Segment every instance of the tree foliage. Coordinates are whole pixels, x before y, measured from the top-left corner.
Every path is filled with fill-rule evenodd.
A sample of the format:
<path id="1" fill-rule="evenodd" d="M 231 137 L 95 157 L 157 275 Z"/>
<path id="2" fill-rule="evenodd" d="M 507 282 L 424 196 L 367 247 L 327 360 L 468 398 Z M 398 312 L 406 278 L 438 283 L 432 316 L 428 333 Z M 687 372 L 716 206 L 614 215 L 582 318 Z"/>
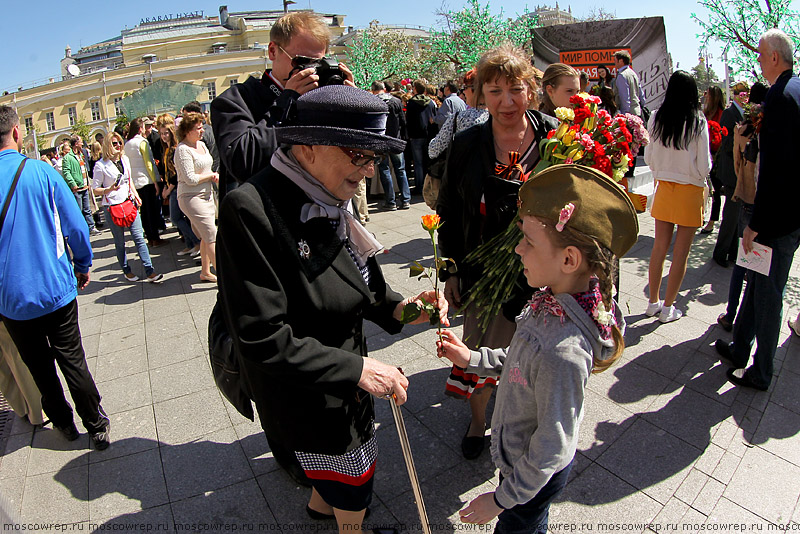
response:
<path id="1" fill-rule="evenodd" d="M 757 61 L 758 54 L 757 49 L 760 35 L 769 29 L 778 28 L 788 34 L 797 48 L 800 44 L 800 13 L 791 9 L 792 0 L 698 0 L 699 4 L 709 11 L 708 19 L 703 19 L 694 12 L 690 16 L 701 26 L 702 32 L 696 36 L 702 39 L 704 45 L 711 41 L 717 41 L 729 48 L 728 61 L 734 74 L 744 74 L 758 78 L 760 73 Z"/>
<path id="2" fill-rule="evenodd" d="M 463 72 L 475 66 L 483 53 L 490 49 L 507 42 L 532 51 L 533 29 L 538 26 L 538 17 L 526 11 L 514 19 L 506 17 L 502 10 L 498 15 L 492 15 L 488 1 L 483 7 L 479 0 L 467 0 L 466 5 L 459 11 L 438 12 L 441 21 L 440 28 L 432 30 L 430 44 L 430 58 L 432 70 L 447 70 L 448 66 L 457 72 Z"/>
<path id="3" fill-rule="evenodd" d="M 593 6 L 588 10 L 586 15 L 579 20 L 587 22 L 602 21 L 618 19 L 615 11 L 610 11 L 605 8 L 601 6 L 599 7 Z"/>
<path id="4" fill-rule="evenodd" d="M 719 82 L 717 75 L 712 68 L 708 68 L 704 61 L 700 61 L 697 66 L 690 68 L 692 76 L 696 79 L 698 87 L 702 90 L 706 90 L 709 86 L 718 84 Z"/>
<path id="5" fill-rule="evenodd" d="M 90 136 L 91 130 L 89 126 L 86 121 L 85 117 L 82 113 L 75 122 L 71 129 L 72 133 L 78 135 L 84 140 L 84 144 L 88 142 Z"/>
<path id="6" fill-rule="evenodd" d="M 359 31 L 348 46 L 346 63 L 353 72 L 357 86 L 366 88 L 374 81 L 390 79 L 422 77 L 433 83 L 440 83 L 474 67 L 483 53 L 507 41 L 531 51 L 533 28 L 539 26 L 537 17 L 527 12 L 513 19 L 505 16 L 502 11 L 496 15 L 492 14 L 489 3 L 481 5 L 480 0 L 467 0 L 466 5 L 459 11 L 438 11 L 439 25 L 431 30 L 429 39 L 421 39 L 410 36 L 399 30 L 390 29 L 380 25 L 378 21 L 373 21 L 368 28 Z"/>
<path id="7" fill-rule="evenodd" d="M 372 82 L 399 78 L 414 77 L 420 76 L 419 45 L 413 38 L 401 31 L 381 26 L 377 20 L 373 20 L 368 28 L 359 30 L 347 47 L 347 65 L 352 70 L 357 86 L 368 89 Z"/>

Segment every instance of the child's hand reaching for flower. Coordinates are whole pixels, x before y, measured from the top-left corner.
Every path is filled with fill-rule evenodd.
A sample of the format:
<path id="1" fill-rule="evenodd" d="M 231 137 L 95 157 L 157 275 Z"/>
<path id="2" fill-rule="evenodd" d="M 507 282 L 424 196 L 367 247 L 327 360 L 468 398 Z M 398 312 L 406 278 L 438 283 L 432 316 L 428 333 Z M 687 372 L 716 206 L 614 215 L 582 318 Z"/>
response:
<path id="1" fill-rule="evenodd" d="M 459 512 L 462 523 L 481 524 L 486 524 L 503 512 L 503 508 L 499 507 L 495 501 L 493 492 L 489 492 L 481 495 L 475 499 L 466 507 Z"/>
<path id="2" fill-rule="evenodd" d="M 456 365 L 463 368 L 468 366 L 470 359 L 470 350 L 452 331 L 442 329 L 440 339 L 437 343 L 437 356 L 447 358 Z"/>

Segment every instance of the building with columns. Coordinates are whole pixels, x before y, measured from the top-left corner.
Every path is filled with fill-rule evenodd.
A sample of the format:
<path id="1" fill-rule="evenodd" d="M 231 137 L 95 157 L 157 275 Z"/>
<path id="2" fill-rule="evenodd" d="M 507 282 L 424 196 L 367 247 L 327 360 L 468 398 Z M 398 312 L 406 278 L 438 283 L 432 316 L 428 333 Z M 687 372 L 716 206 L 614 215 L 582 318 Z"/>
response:
<path id="1" fill-rule="evenodd" d="M 82 48 L 74 53 L 68 45 L 61 61 L 61 76 L 2 93 L 0 104 L 12 105 L 16 108 L 26 132 L 26 151 L 33 148 L 32 133 L 35 128 L 40 149 L 56 146 L 72 133 L 72 127 L 82 119 L 89 127 L 92 139 L 96 133 L 106 133 L 114 128 L 118 116 L 124 113 L 118 103 L 125 97 L 159 80 L 189 83 L 203 87 L 198 99 L 204 105 L 233 84 L 245 80 L 249 75 L 259 76 L 271 65 L 268 56 L 269 31 L 276 20 L 283 15 L 283 11 L 258 11 L 229 13 L 226 6 L 221 6 L 219 15 L 208 16 L 201 11 L 143 17 L 135 27 L 123 30 L 119 36 Z M 344 15 L 319 13 L 329 25 L 333 40 L 342 35 L 348 29 L 343 26 Z M 345 48 L 333 46 L 330 55 L 341 54 Z M 177 108 L 163 111 L 178 112 Z"/>

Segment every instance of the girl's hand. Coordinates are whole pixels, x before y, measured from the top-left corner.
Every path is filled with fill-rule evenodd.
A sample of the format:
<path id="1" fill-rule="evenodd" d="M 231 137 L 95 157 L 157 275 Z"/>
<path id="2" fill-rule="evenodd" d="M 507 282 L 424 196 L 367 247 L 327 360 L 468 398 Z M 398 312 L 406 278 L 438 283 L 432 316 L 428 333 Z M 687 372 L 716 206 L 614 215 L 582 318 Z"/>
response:
<path id="1" fill-rule="evenodd" d="M 448 359 L 456 365 L 463 368 L 469 366 L 470 356 L 470 349 L 452 332 L 448 330 L 442 330 L 440 335 L 441 341 L 437 340 L 437 356 L 441 358 L 444 357 Z"/>
<path id="2" fill-rule="evenodd" d="M 405 299 L 397 306 L 393 315 L 396 320 L 400 320 L 403 309 L 406 305 L 416 302 L 422 305 L 425 303 L 432 303 L 439 311 L 441 324 L 445 326 L 450 326 L 449 320 L 447 316 L 448 310 L 448 303 L 441 290 L 437 299 L 435 290 L 427 290 L 414 297 L 410 297 Z M 421 314 L 417 319 L 407 324 L 418 324 L 431 321 L 428 314 L 424 309 Z"/>
<path id="3" fill-rule="evenodd" d="M 459 512 L 462 523 L 483 524 L 487 523 L 504 511 L 504 510 L 497 505 L 494 499 L 494 492 L 490 492 L 481 495 L 475 499 L 466 507 Z"/>

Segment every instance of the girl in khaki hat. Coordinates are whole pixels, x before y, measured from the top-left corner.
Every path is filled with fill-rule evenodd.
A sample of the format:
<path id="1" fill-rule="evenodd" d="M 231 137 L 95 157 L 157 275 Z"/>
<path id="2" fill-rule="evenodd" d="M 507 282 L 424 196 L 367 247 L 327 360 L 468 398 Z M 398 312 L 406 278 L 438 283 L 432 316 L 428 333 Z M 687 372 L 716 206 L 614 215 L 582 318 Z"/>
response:
<path id="1" fill-rule="evenodd" d="M 583 415 L 584 391 L 590 374 L 605 370 L 620 357 L 624 347 L 622 333 L 625 323 L 612 297 L 614 258 L 624 255 L 637 240 L 638 223 L 633 205 L 623 190 L 605 175 L 591 168 L 575 165 L 555 165 L 526 182 L 519 190 L 519 212 L 523 236 L 515 250 L 521 259 L 529 286 L 539 288 L 517 319 L 517 329 L 508 348 L 470 350 L 451 331 L 443 331 L 438 354 L 479 375 L 500 376 L 493 418 L 491 454 L 500 471 L 500 483 L 495 491 L 481 495 L 459 512 L 463 523 L 484 524 L 499 516 L 496 532 L 546 532 L 550 505 L 566 484 L 577 444 L 579 427 Z"/>

